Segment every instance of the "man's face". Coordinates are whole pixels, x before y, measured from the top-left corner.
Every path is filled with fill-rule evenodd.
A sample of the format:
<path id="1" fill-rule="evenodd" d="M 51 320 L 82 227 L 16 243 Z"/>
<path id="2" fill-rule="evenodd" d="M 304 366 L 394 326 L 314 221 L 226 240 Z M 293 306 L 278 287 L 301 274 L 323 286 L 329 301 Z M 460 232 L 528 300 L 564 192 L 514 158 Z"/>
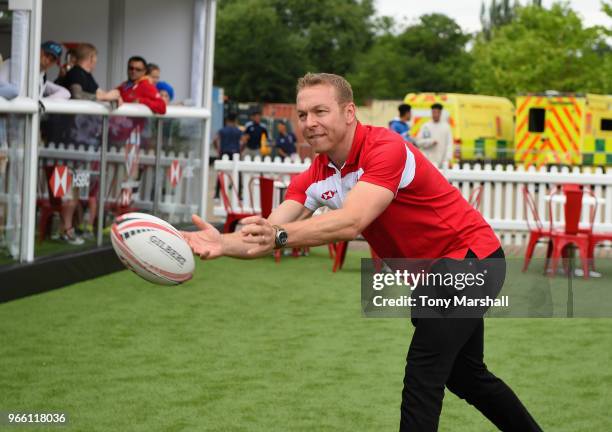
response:
<path id="1" fill-rule="evenodd" d="M 153 84 L 157 84 L 159 82 L 160 78 L 160 70 L 158 69 L 152 69 L 150 74 L 149 75 Z"/>
<path id="2" fill-rule="evenodd" d="M 46 71 L 56 63 L 56 57 L 53 56 L 45 52 L 41 52 L 40 65 L 40 67 L 42 71 Z"/>
<path id="3" fill-rule="evenodd" d="M 257 113 L 252 115 L 252 119 L 254 123 L 260 123 L 261 121 L 261 114 Z"/>
<path id="4" fill-rule="evenodd" d="M 410 121 L 411 117 L 411 112 L 409 111 L 405 113 L 403 117 L 403 120 L 407 122 Z"/>
<path id="5" fill-rule="evenodd" d="M 285 134 L 286 132 L 286 127 L 284 123 L 278 123 L 277 126 L 278 132 L 281 134 Z"/>
<path id="6" fill-rule="evenodd" d="M 441 115 L 441 110 L 436 108 L 434 109 L 432 109 L 432 120 L 435 122 L 439 122 Z"/>
<path id="7" fill-rule="evenodd" d="M 297 95 L 298 126 L 306 140 L 316 152 L 321 153 L 329 152 L 342 142 L 349 130 L 349 126 L 355 118 L 355 111 L 353 102 L 341 105 L 338 102 L 335 88 L 330 85 L 322 84 L 303 88 Z"/>
<path id="8" fill-rule="evenodd" d="M 146 65 L 139 61 L 132 61 L 128 63 L 128 77 L 130 81 L 136 81 L 144 76 L 146 72 Z"/>

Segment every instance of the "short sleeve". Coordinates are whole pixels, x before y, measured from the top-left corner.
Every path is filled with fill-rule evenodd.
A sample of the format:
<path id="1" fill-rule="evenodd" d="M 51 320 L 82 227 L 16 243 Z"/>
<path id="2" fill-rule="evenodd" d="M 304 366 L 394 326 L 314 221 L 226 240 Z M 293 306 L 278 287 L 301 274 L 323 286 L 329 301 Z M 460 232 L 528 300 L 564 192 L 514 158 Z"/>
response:
<path id="1" fill-rule="evenodd" d="M 313 172 L 314 163 L 309 169 L 292 178 L 284 199 L 298 202 L 313 212 L 319 208 L 320 204 L 310 196 L 308 196 L 308 190 L 314 182 L 313 179 Z"/>
<path id="2" fill-rule="evenodd" d="M 379 141 L 373 142 L 364 157 L 362 164 L 364 172 L 360 178 L 360 180 L 386 188 L 396 194 L 400 188 L 406 187 L 410 183 L 414 177 L 415 169 L 415 161 L 414 156 L 408 148 L 402 138 L 398 136 L 396 140 L 387 138 Z"/>

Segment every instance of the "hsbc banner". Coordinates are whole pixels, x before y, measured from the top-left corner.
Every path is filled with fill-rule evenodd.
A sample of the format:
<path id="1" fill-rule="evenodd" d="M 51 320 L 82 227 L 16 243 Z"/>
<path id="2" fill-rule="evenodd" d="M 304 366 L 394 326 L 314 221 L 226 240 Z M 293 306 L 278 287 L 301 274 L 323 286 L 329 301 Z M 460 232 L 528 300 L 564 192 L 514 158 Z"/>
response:
<path id="1" fill-rule="evenodd" d="M 74 170 L 66 166 L 60 165 L 56 165 L 49 180 L 50 189 L 51 189 L 53 197 L 60 198 L 72 192 L 72 188 L 78 188 L 82 197 L 87 197 L 88 190 L 90 183 L 91 172 L 87 170 Z"/>
<path id="2" fill-rule="evenodd" d="M 65 166 L 55 166 L 52 174 L 49 180 L 50 189 L 52 193 L 54 198 L 61 198 L 68 193 L 71 192 L 72 182 L 72 175 L 69 167 Z"/>

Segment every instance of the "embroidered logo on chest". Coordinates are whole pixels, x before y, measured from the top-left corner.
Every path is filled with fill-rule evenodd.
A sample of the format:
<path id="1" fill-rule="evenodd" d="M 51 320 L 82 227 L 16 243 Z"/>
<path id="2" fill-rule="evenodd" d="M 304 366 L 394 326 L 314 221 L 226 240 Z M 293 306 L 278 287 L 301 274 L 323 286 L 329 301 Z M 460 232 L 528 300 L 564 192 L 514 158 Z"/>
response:
<path id="1" fill-rule="evenodd" d="M 337 194 L 337 190 L 329 190 L 327 191 L 322 193 L 321 195 L 321 199 L 323 200 L 327 200 L 331 199 Z"/>

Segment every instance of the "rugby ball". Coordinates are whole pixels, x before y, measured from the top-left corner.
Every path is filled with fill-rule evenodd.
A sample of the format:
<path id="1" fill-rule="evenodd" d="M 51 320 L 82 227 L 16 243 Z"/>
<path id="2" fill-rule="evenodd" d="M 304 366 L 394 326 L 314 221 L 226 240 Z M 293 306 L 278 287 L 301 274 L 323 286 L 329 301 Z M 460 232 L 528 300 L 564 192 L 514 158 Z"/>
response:
<path id="1" fill-rule="evenodd" d="M 171 225 L 165 221 L 149 214 L 133 212 L 121 215 L 116 219 L 111 228 L 111 241 L 114 249 L 119 258 L 126 267 L 148 281 L 162 285 L 176 285 L 192 279 L 195 265 L 191 249 L 179 232 Z"/>

